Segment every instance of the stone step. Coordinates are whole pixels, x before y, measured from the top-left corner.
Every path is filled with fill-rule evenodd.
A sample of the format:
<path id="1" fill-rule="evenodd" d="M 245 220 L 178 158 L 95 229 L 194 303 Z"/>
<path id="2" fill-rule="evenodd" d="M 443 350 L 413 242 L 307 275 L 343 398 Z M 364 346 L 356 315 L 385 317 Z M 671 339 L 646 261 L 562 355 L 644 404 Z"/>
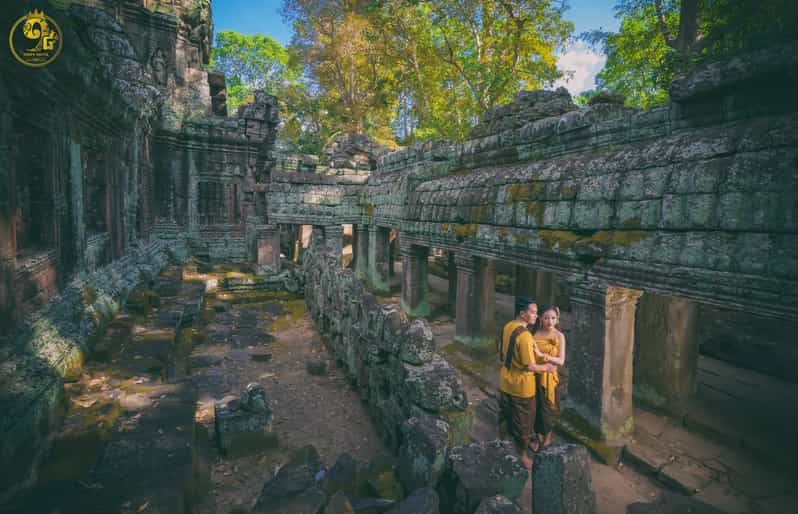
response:
<path id="1" fill-rule="evenodd" d="M 0 512 L 30 513 L 95 514 L 149 512 L 187 513 L 209 481 L 209 469 L 207 463 L 207 435 L 202 427 L 195 426 L 194 417 L 196 399 L 193 386 L 188 383 L 173 384 L 142 384 L 122 399 L 121 413 L 109 432 L 89 428 L 63 435 L 63 444 L 56 443 L 54 448 L 64 448 L 64 455 L 55 450 L 41 471 L 56 478 L 44 482 L 16 503 L 0 508 Z"/>

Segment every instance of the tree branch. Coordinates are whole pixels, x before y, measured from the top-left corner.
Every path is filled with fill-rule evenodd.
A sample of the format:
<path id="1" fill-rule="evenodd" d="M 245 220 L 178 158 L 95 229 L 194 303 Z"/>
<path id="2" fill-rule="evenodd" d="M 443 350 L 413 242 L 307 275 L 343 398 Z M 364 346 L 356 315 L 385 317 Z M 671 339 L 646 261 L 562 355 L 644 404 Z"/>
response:
<path id="1" fill-rule="evenodd" d="M 673 38 L 665 20 L 664 13 L 662 7 L 662 0 L 654 0 L 655 7 L 659 24 L 664 37 L 665 41 L 668 46 L 672 48 L 676 48 L 676 40 Z"/>

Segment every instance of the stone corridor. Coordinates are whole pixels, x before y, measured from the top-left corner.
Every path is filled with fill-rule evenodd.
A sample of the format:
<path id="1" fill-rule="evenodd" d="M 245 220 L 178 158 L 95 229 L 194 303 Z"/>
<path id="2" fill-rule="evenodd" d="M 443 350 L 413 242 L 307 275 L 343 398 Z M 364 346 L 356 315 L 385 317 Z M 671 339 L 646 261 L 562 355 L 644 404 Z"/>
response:
<path id="1" fill-rule="evenodd" d="M 579 107 L 565 89 L 519 92 L 510 103 L 489 110 L 463 141 L 428 141 L 389 151 L 364 134 L 340 133 L 316 155 L 287 154 L 276 143 L 281 121 L 279 100 L 261 90 L 228 117 L 224 75 L 207 71 L 213 37 L 210 0 L 50 0 L 70 51 L 22 81 L 12 59 L 0 60 L 0 446 L 0 511 L 44 514 L 336 512 L 453 513 L 531 512 L 561 514 L 565 504 L 582 505 L 584 514 L 683 512 L 775 514 L 798 511 L 795 477 L 798 298 L 798 56 L 795 45 L 769 48 L 701 66 L 672 81 L 669 103 L 645 111 L 605 99 Z M 507 441 L 495 440 L 495 337 L 519 294 L 559 305 L 569 353 L 561 374 L 562 412 L 556 445 L 536 459 L 532 481 Z M 14 23 L 12 9 L 1 10 L 4 27 Z"/>
<path id="2" fill-rule="evenodd" d="M 344 375 L 336 370 L 309 319 L 303 299 L 285 292 L 251 291 L 237 293 L 224 283 L 253 277 L 226 266 L 222 272 L 199 273 L 190 267 L 168 267 L 150 286 L 134 290 L 125 308 L 94 343 L 91 357 L 77 380 L 66 384 L 67 405 L 62 428 L 54 436 L 52 450 L 39 467 L 35 485 L 22 497 L 0 508 L 0 512 L 86 514 L 154 512 L 167 513 L 185 512 L 226 514 L 237 508 L 249 513 L 265 482 L 299 450 L 311 444 L 331 466 L 339 455 L 346 454 L 364 463 L 388 454 L 357 394 L 351 390 Z M 272 430 L 263 440 L 245 440 L 243 446 L 231 436 L 221 449 L 215 427 L 214 405 L 232 394 L 236 396 L 251 382 L 263 383 L 276 414 Z M 317 361 L 332 368 L 320 374 L 310 374 L 307 368 Z"/>

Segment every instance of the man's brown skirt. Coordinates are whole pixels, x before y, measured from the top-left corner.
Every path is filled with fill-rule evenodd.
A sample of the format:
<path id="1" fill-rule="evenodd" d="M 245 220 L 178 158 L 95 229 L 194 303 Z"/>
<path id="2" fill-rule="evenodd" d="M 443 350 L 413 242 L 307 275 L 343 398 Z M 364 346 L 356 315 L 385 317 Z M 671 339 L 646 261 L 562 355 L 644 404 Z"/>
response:
<path id="1" fill-rule="evenodd" d="M 499 391 L 499 427 L 506 426 L 509 432 L 519 449 L 525 450 L 529 444 L 532 436 L 532 432 L 535 425 L 535 397 L 523 398 L 517 397 L 507 394 L 503 391 Z"/>
<path id="2" fill-rule="evenodd" d="M 560 411 L 559 407 L 560 401 L 560 394 L 559 387 L 555 387 L 555 395 L 554 402 L 549 401 L 546 389 L 540 385 L 540 381 L 538 381 L 536 393 L 536 413 L 534 429 L 537 434 L 545 435 L 552 431 L 556 425 L 559 417 Z"/>

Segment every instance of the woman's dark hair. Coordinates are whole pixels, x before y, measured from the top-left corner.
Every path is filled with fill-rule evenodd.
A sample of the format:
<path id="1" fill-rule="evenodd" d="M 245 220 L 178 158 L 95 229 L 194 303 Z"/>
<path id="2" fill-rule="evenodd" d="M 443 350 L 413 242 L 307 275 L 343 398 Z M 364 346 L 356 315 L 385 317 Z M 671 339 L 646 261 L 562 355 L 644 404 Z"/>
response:
<path id="1" fill-rule="evenodd" d="M 547 311 L 551 310 L 555 312 L 558 318 L 558 322 L 554 326 L 555 329 L 558 329 L 560 314 L 560 309 L 556 305 L 551 304 L 543 306 L 539 312 L 539 316 L 536 325 L 535 329 L 542 328 L 542 322 L 543 314 Z"/>
<path id="2" fill-rule="evenodd" d="M 528 297 L 520 296 L 515 298 L 515 315 L 516 317 L 523 311 L 527 310 L 530 304 L 537 304 L 534 300 Z"/>

